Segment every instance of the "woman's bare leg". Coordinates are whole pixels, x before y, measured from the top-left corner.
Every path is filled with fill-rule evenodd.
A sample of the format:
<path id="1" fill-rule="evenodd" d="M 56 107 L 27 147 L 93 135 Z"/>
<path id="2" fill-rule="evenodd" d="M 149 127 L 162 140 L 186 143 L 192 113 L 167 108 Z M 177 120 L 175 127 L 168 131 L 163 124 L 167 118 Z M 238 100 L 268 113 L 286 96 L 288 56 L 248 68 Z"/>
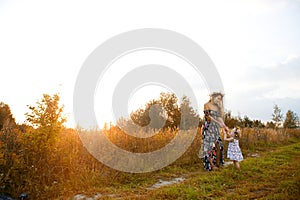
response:
<path id="1" fill-rule="evenodd" d="M 212 170 L 215 169 L 219 168 L 215 165 L 214 166 L 213 159 L 214 158 L 210 158 L 209 160 Z"/>
<path id="2" fill-rule="evenodd" d="M 215 145 L 216 151 L 216 166 L 219 167 L 220 165 L 221 154 L 219 142 L 217 141 Z"/>

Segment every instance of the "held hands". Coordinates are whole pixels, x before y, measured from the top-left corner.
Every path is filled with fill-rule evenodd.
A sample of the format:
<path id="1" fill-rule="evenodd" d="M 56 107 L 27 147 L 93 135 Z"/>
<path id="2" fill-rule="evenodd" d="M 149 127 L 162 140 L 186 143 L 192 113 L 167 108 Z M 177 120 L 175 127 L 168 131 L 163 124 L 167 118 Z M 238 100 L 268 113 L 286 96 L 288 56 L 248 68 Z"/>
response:
<path id="1" fill-rule="evenodd" d="M 224 124 L 223 123 L 222 127 L 224 130 L 225 131 L 224 136 L 224 140 L 226 141 L 230 141 L 230 142 L 234 140 L 234 139 L 235 138 L 231 137 L 228 127 Z"/>
<path id="2" fill-rule="evenodd" d="M 226 132 L 225 132 L 224 136 L 224 140 L 227 141 L 231 142 L 235 140 L 234 139 L 230 134 L 228 131 Z"/>

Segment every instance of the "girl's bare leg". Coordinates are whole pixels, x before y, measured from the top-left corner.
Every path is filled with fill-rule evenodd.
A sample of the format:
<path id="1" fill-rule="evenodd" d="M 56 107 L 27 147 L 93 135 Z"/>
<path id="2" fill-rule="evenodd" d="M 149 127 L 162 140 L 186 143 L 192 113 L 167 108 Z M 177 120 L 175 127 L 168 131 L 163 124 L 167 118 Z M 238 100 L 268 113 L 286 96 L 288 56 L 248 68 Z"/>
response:
<path id="1" fill-rule="evenodd" d="M 238 161 L 233 161 L 234 163 L 235 168 L 238 170 L 240 170 L 240 165 Z"/>

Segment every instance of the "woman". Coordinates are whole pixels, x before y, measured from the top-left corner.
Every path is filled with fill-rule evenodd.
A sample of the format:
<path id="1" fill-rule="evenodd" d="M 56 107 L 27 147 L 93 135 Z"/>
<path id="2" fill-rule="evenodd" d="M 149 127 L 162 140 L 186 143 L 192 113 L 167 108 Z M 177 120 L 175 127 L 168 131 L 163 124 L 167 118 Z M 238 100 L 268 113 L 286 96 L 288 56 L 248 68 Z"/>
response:
<path id="1" fill-rule="evenodd" d="M 215 92 L 210 95 L 210 99 L 204 106 L 204 123 L 202 127 L 202 142 L 201 155 L 203 162 L 205 170 L 210 171 L 215 169 L 224 164 L 224 151 L 221 138 L 220 133 L 219 127 L 223 128 L 228 133 L 228 129 L 224 123 L 223 118 L 223 93 Z"/>

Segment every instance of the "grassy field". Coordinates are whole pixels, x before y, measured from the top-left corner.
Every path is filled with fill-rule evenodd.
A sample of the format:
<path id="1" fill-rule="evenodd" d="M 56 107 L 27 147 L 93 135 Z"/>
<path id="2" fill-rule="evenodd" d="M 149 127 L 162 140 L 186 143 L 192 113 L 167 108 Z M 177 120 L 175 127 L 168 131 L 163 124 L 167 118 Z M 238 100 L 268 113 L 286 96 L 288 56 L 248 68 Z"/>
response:
<path id="1" fill-rule="evenodd" d="M 7 194 L 17 199 L 18 195 L 24 192 L 28 194 L 31 199 L 89 199 L 204 199 L 299 199 L 300 184 L 300 129 L 264 129 L 246 128 L 242 130 L 243 136 L 239 142 L 245 159 L 241 164 L 241 172 L 234 170 L 232 165 L 223 168 L 213 172 L 205 172 L 198 154 L 201 144 L 201 134 L 200 129 L 192 144 L 180 158 L 165 168 L 148 173 L 134 174 L 118 171 L 106 166 L 93 157 L 83 145 L 76 131 L 72 129 L 66 129 L 60 134 L 56 143 L 45 146 L 50 150 L 43 154 L 37 154 L 33 145 L 27 145 L 32 141 L 22 137 L 17 140 L 23 134 L 15 134 L 15 140 L 11 139 L 14 132 L 9 130 L 2 132 L 2 138 L 6 143 L 0 141 L 0 194 Z M 165 131 L 147 139 L 138 140 L 128 136 L 117 128 L 113 127 L 107 132 L 110 140 L 121 148 L 134 152 L 149 152 L 166 145 L 177 133 L 172 131 Z M 184 181 L 179 183 L 155 189 L 151 187 L 160 181 L 172 181 L 177 178 Z M 224 141 L 225 151 L 228 145 Z M 27 154 L 23 153 L 26 149 Z"/>
<path id="2" fill-rule="evenodd" d="M 233 166 L 229 166 L 228 168 L 222 169 L 217 172 L 205 173 L 201 173 L 194 175 L 182 184 L 175 185 L 147 193 L 147 196 L 151 199 L 260 199 L 300 199 L 300 142 L 294 144 L 282 147 L 276 149 L 272 148 L 263 152 L 259 152 L 260 157 L 254 158 L 248 158 L 240 164 L 242 169 L 240 172 L 233 169 Z"/>
<path id="3" fill-rule="evenodd" d="M 92 187 L 86 186 L 85 190 L 81 191 L 86 197 L 90 197 L 97 193 L 104 195 L 98 199 L 300 199 L 300 139 L 294 139 L 285 144 L 260 147 L 253 152 L 250 151 L 244 152 L 246 159 L 241 162 L 241 171 L 235 171 L 233 164 L 213 172 L 205 172 L 202 168 L 200 161 L 191 165 L 182 165 L 178 166 L 175 164 L 158 171 L 146 174 L 131 174 L 121 173 L 117 175 L 123 181 L 107 184 L 107 187 Z M 177 177 L 185 178 L 183 182 L 155 189 L 148 189 L 159 180 L 170 180 Z M 59 197 L 58 199 L 72 199 L 72 196 Z"/>

